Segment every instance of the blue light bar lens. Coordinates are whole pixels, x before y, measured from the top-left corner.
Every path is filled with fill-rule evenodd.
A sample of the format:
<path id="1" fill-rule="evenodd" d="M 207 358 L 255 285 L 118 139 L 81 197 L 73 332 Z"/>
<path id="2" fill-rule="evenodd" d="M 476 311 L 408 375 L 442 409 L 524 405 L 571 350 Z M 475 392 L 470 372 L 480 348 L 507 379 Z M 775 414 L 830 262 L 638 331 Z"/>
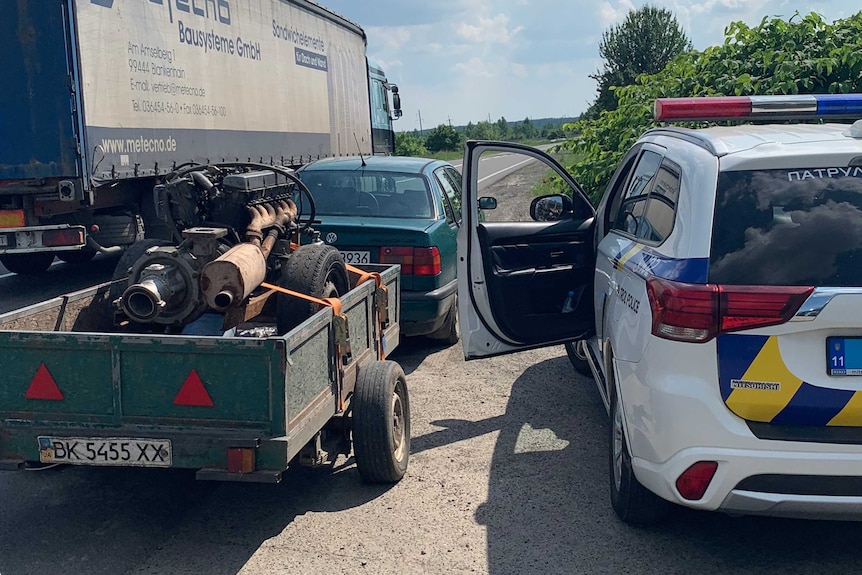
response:
<path id="1" fill-rule="evenodd" d="M 817 114 L 826 116 L 831 115 L 857 115 L 862 119 L 862 94 L 817 94 L 815 97 L 817 101 Z"/>

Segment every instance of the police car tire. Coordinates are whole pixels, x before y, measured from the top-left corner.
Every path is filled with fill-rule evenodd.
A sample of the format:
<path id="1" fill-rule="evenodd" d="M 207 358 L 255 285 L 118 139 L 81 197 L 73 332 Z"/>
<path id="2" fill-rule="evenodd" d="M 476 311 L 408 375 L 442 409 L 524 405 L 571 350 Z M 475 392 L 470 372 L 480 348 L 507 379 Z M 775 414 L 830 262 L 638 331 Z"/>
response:
<path id="1" fill-rule="evenodd" d="M 631 456 L 629 452 L 621 419 L 622 415 L 616 397 L 616 392 L 612 390 L 610 400 L 611 404 L 609 432 L 609 479 L 611 504 L 618 517 L 624 522 L 635 525 L 647 525 L 655 523 L 663 519 L 668 513 L 670 509 L 670 504 L 647 489 L 637 479 L 631 466 Z M 615 457 L 619 457 L 620 475 L 619 487 L 615 478 Z M 619 433 L 619 441 L 614 440 L 617 433 Z"/>
<path id="2" fill-rule="evenodd" d="M 292 253 L 282 268 L 279 284 L 283 288 L 319 298 L 338 297 L 344 295 L 350 289 L 348 276 L 344 260 L 336 248 L 321 243 L 301 246 Z M 282 293 L 277 296 L 277 333 L 283 335 L 310 317 L 321 308 L 318 304 Z"/>
<path id="3" fill-rule="evenodd" d="M 373 361 L 360 369 L 351 401 L 353 449 L 358 470 L 363 481 L 371 483 L 393 483 L 399 481 L 405 473 L 408 465 L 410 449 L 410 418 L 409 399 L 405 375 L 399 364 L 391 361 Z"/>
<path id="4" fill-rule="evenodd" d="M 578 348 L 579 348 L 580 341 L 571 341 L 565 343 L 564 346 L 569 360 L 577 373 L 593 379 L 593 374 L 586 358 Z"/>

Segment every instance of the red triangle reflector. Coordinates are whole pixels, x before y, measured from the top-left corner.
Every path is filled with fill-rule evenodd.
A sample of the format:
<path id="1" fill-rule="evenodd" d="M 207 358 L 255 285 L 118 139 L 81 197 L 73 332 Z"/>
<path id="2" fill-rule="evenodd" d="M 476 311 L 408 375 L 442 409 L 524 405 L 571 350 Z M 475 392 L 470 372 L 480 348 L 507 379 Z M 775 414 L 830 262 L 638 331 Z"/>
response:
<path id="1" fill-rule="evenodd" d="M 25 398 L 29 399 L 62 401 L 65 398 L 44 363 L 42 363 L 38 369 L 30 385 L 25 393 Z"/>
<path id="2" fill-rule="evenodd" d="M 215 406 L 196 370 L 192 369 L 174 400 L 174 405 L 197 406 L 203 406 L 210 407 Z"/>

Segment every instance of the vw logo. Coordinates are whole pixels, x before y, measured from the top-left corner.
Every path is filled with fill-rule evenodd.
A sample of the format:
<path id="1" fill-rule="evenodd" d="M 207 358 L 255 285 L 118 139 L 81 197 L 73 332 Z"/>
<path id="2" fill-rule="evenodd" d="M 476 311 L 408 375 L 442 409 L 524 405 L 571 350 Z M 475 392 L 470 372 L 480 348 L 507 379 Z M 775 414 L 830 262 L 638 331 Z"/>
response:
<path id="1" fill-rule="evenodd" d="M 327 243 L 332 244 L 336 242 L 338 238 L 337 234 L 333 232 L 329 232 L 326 236 L 325 239 Z"/>

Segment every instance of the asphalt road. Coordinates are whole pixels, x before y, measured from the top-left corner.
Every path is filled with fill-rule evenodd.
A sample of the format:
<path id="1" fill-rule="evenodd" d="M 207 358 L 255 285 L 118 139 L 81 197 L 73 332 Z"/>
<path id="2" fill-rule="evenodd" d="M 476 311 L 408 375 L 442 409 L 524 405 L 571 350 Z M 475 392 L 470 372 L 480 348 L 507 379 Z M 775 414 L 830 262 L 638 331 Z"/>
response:
<path id="1" fill-rule="evenodd" d="M 3 575 L 61 573 L 116 574 L 396 574 L 692 574 L 857 574 L 862 524 L 729 517 L 677 508 L 664 524 L 647 529 L 630 528 L 616 519 L 608 500 L 608 421 L 593 383 L 572 371 L 561 346 L 465 363 L 459 345 L 441 349 L 419 339 L 405 341 L 392 357 L 404 367 L 409 385 L 412 419 L 412 454 L 407 476 L 395 486 L 363 485 L 351 459 L 341 458 L 331 469 L 291 469 L 280 486 L 196 482 L 190 472 L 136 469 L 65 467 L 45 470 L 0 473 L 0 571 Z M 18 284 L 13 295 L 47 285 L 48 280 Z"/>
<path id="2" fill-rule="evenodd" d="M 649 529 L 633 529 L 616 520 L 607 499 L 607 419 L 592 382 L 575 375 L 560 347 L 465 363 L 459 347 L 427 348 L 424 341 L 406 342 L 394 357 L 407 371 L 413 419 L 411 462 L 405 478 L 394 487 L 363 485 L 351 460 L 341 460 L 334 469 L 292 470 L 281 485 L 196 483 L 190 473 L 152 470 L 121 470 L 68 467 L 43 471 L 0 474 L 0 572 L 4 575 L 60 573 L 116 574 L 402 574 L 618 574 L 815 574 L 858 573 L 861 524 L 728 517 L 679 509 L 663 525 Z"/>

